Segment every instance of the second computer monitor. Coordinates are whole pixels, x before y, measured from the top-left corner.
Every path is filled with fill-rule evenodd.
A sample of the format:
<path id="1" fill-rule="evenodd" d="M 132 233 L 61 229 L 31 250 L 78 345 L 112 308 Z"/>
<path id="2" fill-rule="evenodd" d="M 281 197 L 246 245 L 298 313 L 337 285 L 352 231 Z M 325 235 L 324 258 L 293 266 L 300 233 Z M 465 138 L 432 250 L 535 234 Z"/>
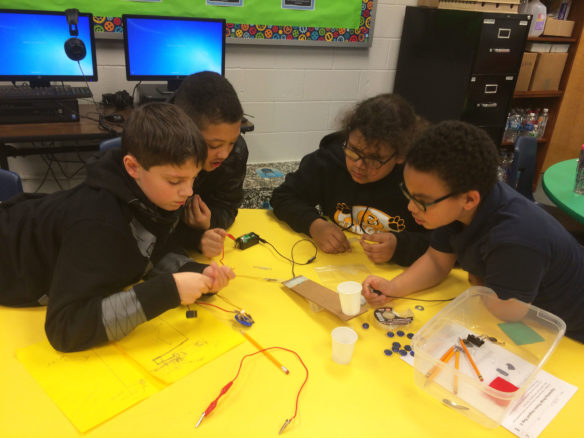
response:
<path id="1" fill-rule="evenodd" d="M 192 74 L 203 71 L 211 71 L 224 75 L 225 45 L 225 20 L 185 17 L 174 17 L 131 15 L 123 15 L 124 41 L 127 79 L 137 81 L 167 81 L 169 89 L 176 88 L 182 79 Z"/>

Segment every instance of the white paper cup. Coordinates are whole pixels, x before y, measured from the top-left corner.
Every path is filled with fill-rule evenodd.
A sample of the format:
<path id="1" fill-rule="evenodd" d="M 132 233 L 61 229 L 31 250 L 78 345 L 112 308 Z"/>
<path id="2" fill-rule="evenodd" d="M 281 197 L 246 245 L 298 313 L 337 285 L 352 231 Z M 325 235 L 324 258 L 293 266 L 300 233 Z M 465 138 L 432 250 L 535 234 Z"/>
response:
<path id="1" fill-rule="evenodd" d="M 352 328 L 341 326 L 343 327 L 337 327 L 331 331 L 332 339 L 332 357 L 333 361 L 339 364 L 348 364 L 351 360 L 355 344 L 358 337 L 357 333 Z"/>
<path id="2" fill-rule="evenodd" d="M 337 291 L 339 295 L 342 313 L 349 316 L 357 315 L 360 311 L 361 299 L 361 293 L 362 287 L 360 283 L 355 281 L 345 281 L 337 285 Z"/>

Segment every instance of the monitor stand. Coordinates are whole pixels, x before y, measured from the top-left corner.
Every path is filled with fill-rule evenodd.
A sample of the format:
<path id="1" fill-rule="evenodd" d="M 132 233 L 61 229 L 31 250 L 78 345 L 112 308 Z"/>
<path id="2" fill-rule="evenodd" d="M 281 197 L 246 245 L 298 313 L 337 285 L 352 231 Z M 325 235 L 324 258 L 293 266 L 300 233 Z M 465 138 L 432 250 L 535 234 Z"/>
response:
<path id="1" fill-rule="evenodd" d="M 162 102 L 166 101 L 173 95 L 175 91 L 179 86 L 182 81 L 180 80 L 172 80 L 165 84 L 142 84 L 138 85 L 137 89 L 139 94 L 139 104 L 142 104 L 150 102 Z"/>

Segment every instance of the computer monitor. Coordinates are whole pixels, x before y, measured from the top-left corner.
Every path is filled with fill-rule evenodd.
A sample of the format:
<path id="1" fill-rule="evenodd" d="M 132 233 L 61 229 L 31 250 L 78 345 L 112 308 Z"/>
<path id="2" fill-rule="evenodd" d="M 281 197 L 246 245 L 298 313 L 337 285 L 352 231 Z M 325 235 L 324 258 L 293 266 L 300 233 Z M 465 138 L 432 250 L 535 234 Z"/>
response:
<path id="1" fill-rule="evenodd" d="M 69 58 L 65 51 L 65 42 L 71 38 L 66 12 L 0 9 L 0 53 L 3 57 L 0 61 L 0 81 L 29 81 L 32 86 L 49 86 L 51 81 L 97 81 L 97 68 L 95 46 L 93 30 L 92 15 L 88 13 L 79 13 L 77 26 L 78 32 L 77 37 L 84 43 L 86 50 L 86 56 L 78 62 Z"/>
<path id="2" fill-rule="evenodd" d="M 225 20 L 200 18 L 133 15 L 123 15 L 124 43 L 127 79 L 133 81 L 167 81 L 167 87 L 164 91 L 169 92 L 177 88 L 185 77 L 201 71 L 212 71 L 224 76 L 225 44 Z"/>

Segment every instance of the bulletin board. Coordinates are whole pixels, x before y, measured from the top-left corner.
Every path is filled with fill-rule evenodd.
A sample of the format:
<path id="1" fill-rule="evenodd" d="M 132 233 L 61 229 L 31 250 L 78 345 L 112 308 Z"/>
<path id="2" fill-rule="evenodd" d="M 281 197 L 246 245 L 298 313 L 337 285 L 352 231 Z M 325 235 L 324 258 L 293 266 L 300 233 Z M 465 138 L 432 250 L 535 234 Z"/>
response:
<path id="1" fill-rule="evenodd" d="M 94 16 L 94 28 L 96 38 L 121 38 L 123 31 L 121 15 L 125 13 L 130 14 L 173 16 L 183 16 L 226 19 L 226 43 L 256 44 L 312 45 L 350 47 L 370 47 L 373 36 L 374 18 L 377 0 L 313 0 L 314 9 L 293 9 L 283 8 L 284 0 L 144 0 L 100 0 L 90 3 L 85 0 L 14 0 L 7 7 L 14 9 L 41 10 L 63 10 L 67 8 L 76 8 L 83 12 L 91 12 Z"/>

